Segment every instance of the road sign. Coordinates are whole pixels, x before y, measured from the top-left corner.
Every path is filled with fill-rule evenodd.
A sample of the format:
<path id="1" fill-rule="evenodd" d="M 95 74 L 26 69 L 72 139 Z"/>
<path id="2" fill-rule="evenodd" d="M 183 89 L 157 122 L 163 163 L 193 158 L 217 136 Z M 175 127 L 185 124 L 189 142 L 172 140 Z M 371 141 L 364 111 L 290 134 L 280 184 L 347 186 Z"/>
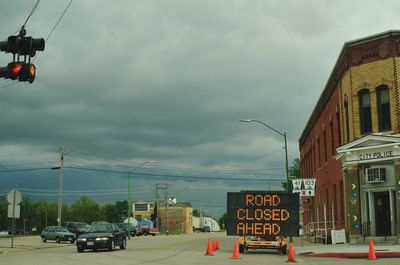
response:
<path id="1" fill-rule="evenodd" d="M 293 193 L 300 193 L 300 197 L 311 196 L 315 196 L 315 191 L 316 179 L 306 178 L 304 179 L 292 179 L 292 183 L 293 189 L 292 188 Z"/>
<path id="2" fill-rule="evenodd" d="M 302 190 L 300 194 L 301 197 L 308 196 L 315 196 L 315 190 Z"/>
<path id="3" fill-rule="evenodd" d="M 313 190 L 315 189 L 316 179 L 303 179 L 304 189 L 309 190 Z"/>
<path id="4" fill-rule="evenodd" d="M 268 192 L 262 191 L 243 191 L 239 192 L 227 192 L 227 235 L 249 235 L 257 236 L 274 235 L 299 236 L 299 194 L 272 191 Z"/>
<path id="5" fill-rule="evenodd" d="M 12 189 L 7 195 L 7 201 L 12 205 L 18 205 L 22 200 L 22 196 L 21 192 L 15 189 Z"/>
<path id="6" fill-rule="evenodd" d="M 299 192 L 301 189 L 302 180 L 300 179 L 292 179 L 293 191 L 294 192 Z"/>
<path id="7" fill-rule="evenodd" d="M 8 205 L 8 218 L 20 218 L 20 206 L 18 205 Z M 15 207 L 14 209 L 12 208 Z"/>

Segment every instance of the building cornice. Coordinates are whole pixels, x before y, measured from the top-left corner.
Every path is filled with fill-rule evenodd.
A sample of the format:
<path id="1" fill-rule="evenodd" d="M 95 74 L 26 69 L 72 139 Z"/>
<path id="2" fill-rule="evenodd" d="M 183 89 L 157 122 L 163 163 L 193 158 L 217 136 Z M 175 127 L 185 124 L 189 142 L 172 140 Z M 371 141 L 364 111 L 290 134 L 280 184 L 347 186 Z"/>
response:
<path id="1" fill-rule="evenodd" d="M 307 123 L 299 139 L 300 145 L 303 145 L 312 129 L 329 100 L 332 94 L 339 85 L 343 77 L 350 68 L 356 66 L 376 61 L 383 60 L 392 57 L 396 57 L 400 55 L 400 30 L 392 30 L 381 33 L 350 41 L 344 43 L 338 58 L 330 75 L 323 91 L 319 98 Z"/>

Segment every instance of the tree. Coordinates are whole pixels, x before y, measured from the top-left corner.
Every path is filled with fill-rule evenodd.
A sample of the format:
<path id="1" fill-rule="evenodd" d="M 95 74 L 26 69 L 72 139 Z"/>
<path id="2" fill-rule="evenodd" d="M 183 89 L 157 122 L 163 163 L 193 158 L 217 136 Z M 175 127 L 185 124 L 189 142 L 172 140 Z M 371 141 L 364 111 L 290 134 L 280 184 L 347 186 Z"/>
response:
<path id="1" fill-rule="evenodd" d="M 227 217 L 227 213 L 225 213 L 219 218 L 218 223 L 219 221 L 219 225 L 221 229 L 226 228 Z"/>
<path id="2" fill-rule="evenodd" d="M 114 204 L 107 204 L 103 206 L 104 218 L 105 216 L 106 221 L 113 223 L 118 223 L 122 221 L 123 217 L 127 217 L 127 210 L 128 204 L 126 200 L 124 201 L 118 201 Z"/>
<path id="3" fill-rule="evenodd" d="M 289 183 L 286 181 L 282 182 L 282 186 L 286 191 L 290 189 L 287 188 L 291 186 L 291 181 L 292 179 L 296 179 L 301 177 L 300 164 L 300 160 L 299 158 L 295 158 L 292 162 L 292 164 L 289 168 Z"/>
<path id="4" fill-rule="evenodd" d="M 79 200 L 72 204 L 71 209 L 71 219 L 78 220 L 83 222 L 90 223 L 89 224 L 95 221 L 99 221 L 104 220 L 104 214 L 101 208 L 95 201 L 90 198 L 86 196 L 82 196 Z"/>
<path id="5" fill-rule="evenodd" d="M 193 209 L 193 211 L 192 215 L 195 217 L 200 217 L 200 213 L 198 209 Z"/>

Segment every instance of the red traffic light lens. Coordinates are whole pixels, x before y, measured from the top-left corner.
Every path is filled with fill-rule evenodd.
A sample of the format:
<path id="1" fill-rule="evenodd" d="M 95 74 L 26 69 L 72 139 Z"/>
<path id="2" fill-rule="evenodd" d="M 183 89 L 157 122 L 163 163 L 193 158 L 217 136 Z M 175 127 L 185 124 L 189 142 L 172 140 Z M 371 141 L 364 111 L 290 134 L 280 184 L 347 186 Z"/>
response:
<path id="1" fill-rule="evenodd" d="M 12 64 L 10 69 L 13 74 L 17 75 L 20 71 L 22 68 L 22 64 L 17 63 L 13 63 L 15 64 Z"/>

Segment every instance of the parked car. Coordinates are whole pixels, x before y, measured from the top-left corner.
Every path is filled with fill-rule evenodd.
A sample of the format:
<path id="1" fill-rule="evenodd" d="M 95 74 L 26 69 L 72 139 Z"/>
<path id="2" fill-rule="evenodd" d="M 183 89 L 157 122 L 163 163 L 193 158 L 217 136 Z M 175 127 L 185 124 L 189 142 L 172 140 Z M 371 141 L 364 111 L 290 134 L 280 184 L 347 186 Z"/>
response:
<path id="1" fill-rule="evenodd" d="M 66 228 L 58 226 L 48 226 L 42 230 L 41 235 L 42 242 L 46 242 L 48 240 L 54 240 L 58 243 L 62 242 L 63 241 L 70 241 L 71 244 L 75 242 L 76 238 L 75 234 L 69 232 Z"/>
<path id="2" fill-rule="evenodd" d="M 86 233 L 82 234 L 78 237 L 76 241 L 77 251 L 82 252 L 86 249 L 91 249 L 96 252 L 99 249 L 107 249 L 110 251 L 114 251 L 117 245 L 121 249 L 126 249 L 126 235 L 123 230 L 119 229 L 117 225 L 109 223 L 98 223 L 91 226 Z"/>
<path id="3" fill-rule="evenodd" d="M 66 222 L 65 227 L 66 229 L 72 233 L 73 233 L 77 236 L 78 236 L 83 233 L 86 232 L 89 227 L 89 225 L 83 222 Z"/>
<path id="4" fill-rule="evenodd" d="M 125 235 L 128 236 L 128 223 L 117 223 L 116 225 L 127 234 Z M 133 227 L 131 224 L 130 232 L 130 236 L 137 236 L 139 233 L 139 228 L 137 227 Z"/>
<path id="5" fill-rule="evenodd" d="M 139 232 L 138 230 L 138 235 L 146 235 L 144 236 L 150 235 L 155 236 L 159 234 L 159 230 L 158 228 L 154 228 L 153 225 L 152 221 L 148 220 L 142 220 L 138 222 Z"/>

